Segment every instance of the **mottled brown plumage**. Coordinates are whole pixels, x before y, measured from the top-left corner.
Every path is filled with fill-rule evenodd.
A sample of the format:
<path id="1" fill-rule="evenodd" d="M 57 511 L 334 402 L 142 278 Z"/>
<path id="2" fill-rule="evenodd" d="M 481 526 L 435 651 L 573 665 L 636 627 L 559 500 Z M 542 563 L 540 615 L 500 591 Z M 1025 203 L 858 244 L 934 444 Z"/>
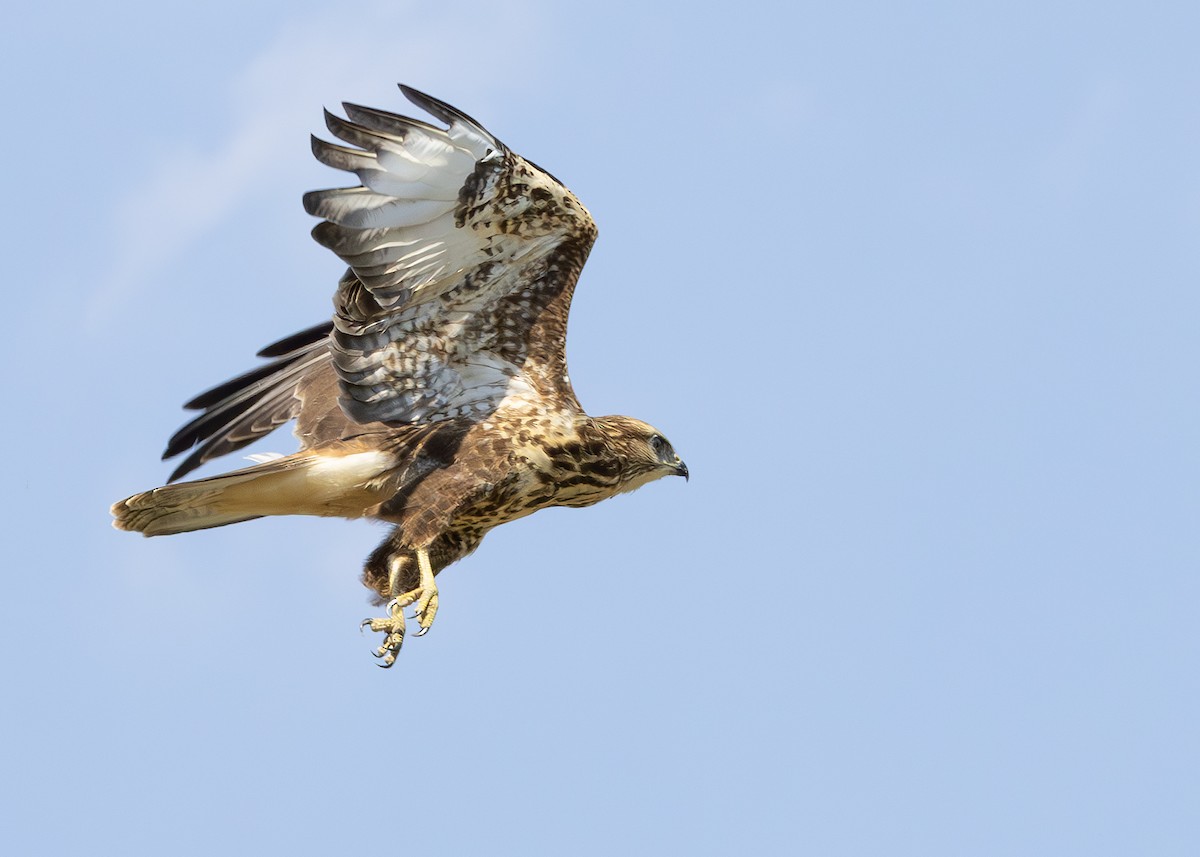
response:
<path id="1" fill-rule="evenodd" d="M 573 394 L 565 363 L 566 325 L 573 289 L 597 233 L 587 210 L 555 179 L 509 150 L 466 114 L 403 86 L 406 97 L 449 126 L 445 129 L 370 108 L 344 104 L 348 120 L 326 113 L 327 127 L 349 147 L 313 139 L 313 153 L 325 164 L 355 173 L 362 185 L 306 194 L 305 209 L 324 220 L 312 234 L 350 265 L 335 294 L 333 320 L 286 338 L 259 352 L 273 361 L 198 396 L 186 405 L 203 412 L 170 439 L 164 457 L 193 450 L 170 478 L 175 479 L 213 458 L 234 451 L 294 418 L 301 451 L 228 474 L 154 489 L 114 504 L 115 527 L 153 535 L 172 534 L 271 515 L 296 514 L 375 518 L 396 525 L 366 563 L 363 579 L 389 607 L 389 616 L 364 622 L 387 636 L 377 653 L 390 667 L 404 638 L 403 607 L 415 602 L 422 634 L 430 627 L 438 606 L 435 573 L 473 551 L 491 528 L 551 506 L 586 506 L 668 474 L 687 475 L 687 468 L 655 428 L 629 417 L 588 418 Z"/>

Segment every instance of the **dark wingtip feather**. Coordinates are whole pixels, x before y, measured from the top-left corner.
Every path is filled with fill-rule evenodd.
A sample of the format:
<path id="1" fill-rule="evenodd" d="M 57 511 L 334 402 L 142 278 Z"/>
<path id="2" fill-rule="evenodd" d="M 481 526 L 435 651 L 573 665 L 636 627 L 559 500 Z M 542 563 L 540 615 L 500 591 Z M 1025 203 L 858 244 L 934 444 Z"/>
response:
<path id="1" fill-rule="evenodd" d="M 276 363 L 262 365 L 201 393 L 185 403 L 183 407 L 187 410 L 203 410 L 225 398 L 232 392 L 245 387 L 269 375 L 278 368 Z"/>
<path id="2" fill-rule="evenodd" d="M 314 209 L 318 201 L 319 200 L 313 197 L 315 192 L 310 191 L 303 194 L 302 199 L 302 205 L 307 214 L 314 215 Z"/>
<path id="3" fill-rule="evenodd" d="M 378 165 L 374 153 L 360 149 L 341 146 L 323 140 L 313 135 L 311 139 L 311 150 L 314 157 L 321 163 L 327 166 L 349 172 L 354 172 L 363 168 L 371 168 Z"/>
<path id="4" fill-rule="evenodd" d="M 165 460 L 181 453 L 209 437 L 227 423 L 238 418 L 253 407 L 256 403 L 254 399 L 248 398 L 231 407 L 220 409 L 220 413 L 207 411 L 189 422 L 178 430 L 170 437 L 161 458 Z M 229 388 L 242 379 L 237 379 L 222 385 L 222 389 Z"/>
<path id="5" fill-rule="evenodd" d="M 179 464 L 171 474 L 167 480 L 168 484 L 176 481 L 197 468 L 203 463 L 203 449 L 197 449 Z"/>
<path id="6" fill-rule="evenodd" d="M 327 128 L 336 135 L 336 127 L 340 125 L 343 121 L 327 108 L 322 108 L 323 112 L 323 117 Z"/>
<path id="7" fill-rule="evenodd" d="M 323 221 L 312 228 L 310 233 L 311 237 L 320 245 L 329 249 L 334 249 L 333 244 L 338 239 L 341 229 L 339 226 L 328 221 Z"/>
<path id="8" fill-rule="evenodd" d="M 325 148 L 328 144 L 314 134 L 310 134 L 310 148 L 313 155 L 320 161 Z"/>
<path id="9" fill-rule="evenodd" d="M 374 131 L 402 138 L 408 134 L 413 127 L 441 134 L 445 131 L 424 121 L 378 109 L 343 101 L 344 111 L 349 119 Z"/>
<path id="10" fill-rule="evenodd" d="M 479 122 L 456 108 L 429 95 L 400 82 L 399 87 L 408 100 L 430 114 L 449 124 L 459 121 L 464 123 L 488 137 L 492 136 Z"/>
<path id="11" fill-rule="evenodd" d="M 322 217 L 323 206 L 325 201 L 331 192 L 339 189 L 323 189 L 305 192 L 302 197 L 302 204 L 305 211 L 311 216 Z"/>
<path id="12" fill-rule="evenodd" d="M 395 142 L 403 140 L 401 136 L 394 134 L 376 130 L 365 124 L 358 124 L 354 122 L 337 116 L 326 109 L 325 114 L 325 124 L 330 133 L 342 141 L 369 151 L 373 150 L 378 147 L 381 142 Z"/>
<path id="13" fill-rule="evenodd" d="M 266 346 L 257 352 L 256 356 L 266 358 L 280 357 L 308 346 L 328 337 L 333 328 L 333 321 L 326 321 L 290 335 Z"/>

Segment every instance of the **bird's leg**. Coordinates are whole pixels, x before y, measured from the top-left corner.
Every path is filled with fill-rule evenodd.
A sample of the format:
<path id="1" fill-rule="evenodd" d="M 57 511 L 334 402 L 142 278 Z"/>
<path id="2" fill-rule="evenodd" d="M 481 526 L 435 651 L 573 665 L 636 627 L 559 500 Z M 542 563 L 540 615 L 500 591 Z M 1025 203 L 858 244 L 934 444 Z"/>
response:
<path id="1" fill-rule="evenodd" d="M 403 643 L 405 630 L 405 619 L 403 608 L 415 602 L 417 606 L 415 617 L 421 628 L 417 636 L 425 634 L 431 626 L 438 607 L 438 595 L 428 551 L 424 548 L 419 548 L 415 551 L 418 565 L 419 578 L 417 587 L 407 592 L 397 594 L 408 556 L 400 553 L 389 560 L 389 592 L 393 597 L 387 606 L 389 617 L 366 619 L 361 623 L 360 628 L 370 627 L 372 631 L 386 633 L 382 645 L 373 653 L 381 660 L 380 666 L 387 668 L 392 666 Z"/>
<path id="2" fill-rule="evenodd" d="M 416 602 L 415 616 L 421 628 L 416 636 L 423 636 L 431 626 L 438 610 L 438 594 L 433 572 L 427 549 L 419 547 L 416 551 L 419 573 L 419 580 L 416 588 L 396 597 L 395 600 L 402 608 Z M 394 594 L 394 581 L 392 585 Z"/>

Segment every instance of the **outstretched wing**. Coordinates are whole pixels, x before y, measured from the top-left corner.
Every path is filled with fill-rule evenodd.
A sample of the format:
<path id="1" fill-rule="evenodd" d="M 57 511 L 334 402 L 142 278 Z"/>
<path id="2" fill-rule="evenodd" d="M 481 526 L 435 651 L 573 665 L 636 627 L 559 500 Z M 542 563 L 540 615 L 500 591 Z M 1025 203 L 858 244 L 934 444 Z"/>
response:
<path id="1" fill-rule="evenodd" d="M 315 239 L 350 264 L 336 294 L 331 356 L 340 381 L 342 409 L 357 422 L 426 422 L 465 416 L 478 419 L 500 408 L 579 411 L 564 366 L 566 323 L 573 288 L 597 232 L 589 213 L 559 181 L 512 152 L 470 117 L 435 99 L 402 86 L 409 100 L 449 126 L 445 130 L 415 119 L 349 104 L 344 105 L 348 121 L 326 113 L 328 130 L 350 147 L 313 139 L 313 152 L 324 164 L 356 174 L 361 186 L 311 192 L 303 198 L 307 212 L 326 220 L 312 231 Z"/>

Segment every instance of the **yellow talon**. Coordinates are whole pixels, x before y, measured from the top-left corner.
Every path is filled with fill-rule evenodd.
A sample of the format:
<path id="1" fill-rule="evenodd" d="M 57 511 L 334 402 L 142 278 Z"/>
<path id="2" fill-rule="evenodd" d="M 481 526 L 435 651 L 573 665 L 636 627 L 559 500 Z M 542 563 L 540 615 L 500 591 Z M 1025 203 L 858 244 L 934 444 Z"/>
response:
<path id="1" fill-rule="evenodd" d="M 421 627 L 415 636 L 422 636 L 430 629 L 438 609 L 438 594 L 431 562 L 426 548 L 419 548 L 415 551 L 418 565 L 419 577 L 417 587 L 396 596 L 395 591 L 400 579 L 408 556 L 397 556 L 392 559 L 389 571 L 389 587 L 394 597 L 388 606 L 390 617 L 364 620 L 361 627 L 370 627 L 372 631 L 386 634 L 383 644 L 374 654 L 382 660 L 381 666 L 391 667 L 403 643 L 405 628 L 403 608 L 411 604 L 416 603 L 415 617 Z"/>

